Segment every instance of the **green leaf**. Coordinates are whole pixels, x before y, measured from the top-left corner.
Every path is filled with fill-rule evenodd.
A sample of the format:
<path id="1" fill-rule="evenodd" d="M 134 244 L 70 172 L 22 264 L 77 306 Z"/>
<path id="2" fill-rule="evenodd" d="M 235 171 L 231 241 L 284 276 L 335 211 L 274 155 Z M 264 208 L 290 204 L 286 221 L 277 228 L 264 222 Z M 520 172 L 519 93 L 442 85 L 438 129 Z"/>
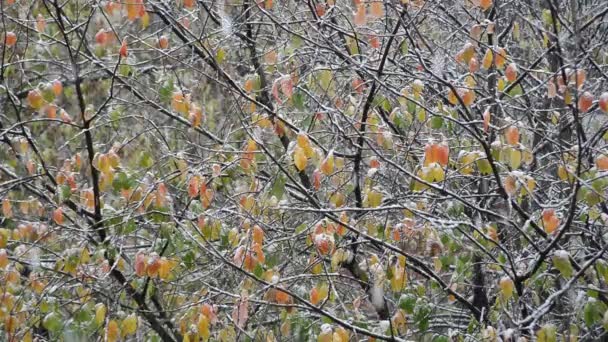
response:
<path id="1" fill-rule="evenodd" d="M 410 100 L 407 100 L 407 112 L 412 113 L 416 113 L 416 109 L 417 107 L 416 103 Z"/>
<path id="2" fill-rule="evenodd" d="M 127 235 L 133 232 L 137 229 L 137 226 L 134 220 L 128 220 L 123 226 L 122 232 L 121 230 L 122 235 Z"/>
<path id="3" fill-rule="evenodd" d="M 431 310 L 430 306 L 426 303 L 422 301 L 418 301 L 413 314 L 414 322 L 416 322 L 420 330 L 423 331 L 427 330 L 429 325 L 429 321 Z"/>
<path id="4" fill-rule="evenodd" d="M 417 106 L 416 112 L 416 116 L 417 120 L 421 123 L 424 123 L 426 119 L 426 111 L 424 108 L 418 107 Z"/>
<path id="5" fill-rule="evenodd" d="M 411 314 L 415 311 L 414 310 L 416 304 L 417 298 L 412 294 L 402 294 L 400 298 L 399 299 L 399 308 L 404 310 L 406 313 Z"/>
<path id="6" fill-rule="evenodd" d="M 146 151 L 144 151 L 141 153 L 140 160 L 140 166 L 144 168 L 150 168 L 154 163 L 154 161 L 150 152 Z"/>
<path id="7" fill-rule="evenodd" d="M 438 116 L 433 116 L 430 121 L 431 128 L 434 129 L 438 129 L 442 128 L 444 121 L 442 117 Z"/>
<path id="8" fill-rule="evenodd" d="M 279 264 L 281 255 L 274 253 L 276 254 L 272 254 L 266 257 L 265 265 L 269 268 L 273 267 Z"/>
<path id="9" fill-rule="evenodd" d="M 258 263 L 254 269 L 254 271 L 253 272 L 256 277 L 261 278 L 264 272 L 264 270 L 262 266 Z"/>
<path id="10" fill-rule="evenodd" d="M 550 10 L 548 9 L 544 9 L 542 13 L 542 20 L 544 24 L 548 27 L 550 27 L 551 26 L 553 22 L 553 18 Z"/>
<path id="11" fill-rule="evenodd" d="M 280 175 L 275 179 L 271 191 L 271 196 L 275 196 L 278 200 L 281 200 L 283 196 L 285 189 L 286 179 L 284 176 Z"/>
<path id="12" fill-rule="evenodd" d="M 538 331 L 537 336 L 537 342 L 555 342 L 557 338 L 557 333 L 555 325 L 551 324 L 546 324 Z"/>
<path id="13" fill-rule="evenodd" d="M 560 271 L 560 272 L 564 278 L 570 278 L 574 270 L 570 262 L 568 253 L 564 251 L 556 251 L 552 258 L 553 264 L 556 269 Z"/>
<path id="14" fill-rule="evenodd" d="M 468 326 L 467 327 L 467 332 L 470 334 L 474 332 L 477 328 L 479 325 L 477 320 L 473 319 L 471 319 Z"/>
<path id="15" fill-rule="evenodd" d="M 228 232 L 222 232 L 222 233 L 220 236 L 220 240 L 221 248 L 224 249 L 228 247 L 229 245 L 229 241 Z"/>
<path id="16" fill-rule="evenodd" d="M 84 308 L 79 308 L 74 314 L 74 318 L 76 322 L 84 323 L 92 320 L 92 314 L 90 309 Z"/>
<path id="17" fill-rule="evenodd" d="M 320 71 L 318 76 L 319 84 L 320 85 L 322 90 L 326 92 L 328 91 L 332 82 L 333 76 L 331 70 L 324 69 Z"/>
<path id="18" fill-rule="evenodd" d="M 161 238 L 169 240 L 173 236 L 174 232 L 173 226 L 171 224 L 167 223 L 161 223 L 161 224 L 159 228 Z"/>
<path id="19" fill-rule="evenodd" d="M 216 60 L 218 64 L 222 64 L 226 57 L 226 52 L 223 48 L 219 48 L 216 53 Z"/>
<path id="20" fill-rule="evenodd" d="M 293 104 L 296 109 L 303 110 L 305 109 L 304 104 L 304 95 L 302 92 L 298 91 L 296 91 L 293 95 L 292 99 L 293 103 Z"/>
<path id="21" fill-rule="evenodd" d="M 443 335 L 437 335 L 433 337 L 432 342 L 448 342 L 450 341 L 448 337 Z"/>
<path id="22" fill-rule="evenodd" d="M 297 227 L 296 226 L 295 232 L 298 234 L 304 231 L 307 227 L 306 223 L 302 223 L 302 224 Z"/>
<path id="23" fill-rule="evenodd" d="M 45 299 L 43 299 L 40 304 L 39 308 L 40 308 L 41 313 L 47 313 L 51 308 L 49 301 Z"/>
<path id="24" fill-rule="evenodd" d="M 71 196 L 71 189 L 69 185 L 61 185 L 60 190 L 60 195 L 61 201 L 63 201 L 68 200 Z"/>
<path id="25" fill-rule="evenodd" d="M 387 112 L 391 112 L 392 110 L 391 103 L 385 98 L 383 102 L 382 100 L 381 107 Z"/>
<path id="26" fill-rule="evenodd" d="M 409 51 L 409 49 L 408 44 L 406 39 L 405 39 L 401 42 L 400 46 L 400 50 L 403 55 L 407 55 Z"/>
<path id="27" fill-rule="evenodd" d="M 55 98 L 55 95 L 51 87 L 43 87 L 41 93 L 42 96 L 45 101 L 50 103 L 51 101 L 52 103 Z"/>
<path id="28" fill-rule="evenodd" d="M 393 277 L 394 276 L 393 269 L 392 267 L 387 267 L 386 275 L 386 279 L 389 280 L 391 280 Z"/>
<path id="29" fill-rule="evenodd" d="M 478 170 L 479 170 L 482 175 L 488 175 L 492 173 L 492 169 L 490 164 L 489 161 L 485 158 L 481 159 L 478 159 L 476 162 Z"/>
<path id="30" fill-rule="evenodd" d="M 132 68 L 130 65 L 126 64 L 121 64 L 119 68 L 119 74 L 124 77 L 128 76 L 131 74 Z"/>
<path id="31" fill-rule="evenodd" d="M 195 256 L 194 252 L 191 250 L 189 250 L 184 256 L 182 259 L 186 267 L 186 268 L 191 269 L 193 268 L 195 264 L 194 265 Z"/>
<path id="32" fill-rule="evenodd" d="M 122 116 L 122 111 L 119 107 L 117 108 L 116 108 L 110 112 L 110 118 L 113 129 L 117 130 L 120 126 L 120 122 L 119 121 Z"/>
<path id="33" fill-rule="evenodd" d="M 116 192 L 120 191 L 120 190 L 125 188 L 124 185 L 125 184 L 127 183 L 127 177 L 126 173 L 123 172 L 119 172 L 115 177 L 112 184 L 113 188 Z"/>
<path id="34" fill-rule="evenodd" d="M 61 316 L 54 312 L 51 312 L 44 317 L 43 320 L 42 324 L 44 328 L 53 333 L 57 333 L 61 330 L 63 325 Z"/>
<path id="35" fill-rule="evenodd" d="M 161 101 L 167 103 L 171 100 L 171 98 L 174 88 L 174 84 L 172 79 L 168 79 L 170 80 L 165 81 L 159 90 L 159 96 Z"/>
<path id="36" fill-rule="evenodd" d="M 426 295 L 426 287 L 424 285 L 420 284 L 416 287 L 416 293 L 419 297 L 424 298 Z"/>
<path id="37" fill-rule="evenodd" d="M 587 327 L 591 327 L 592 326 L 602 318 L 601 312 L 599 310 L 597 303 L 595 299 L 590 298 L 588 302 L 586 304 L 583 311 L 584 320 Z"/>
<path id="38" fill-rule="evenodd" d="M 510 90 L 509 89 L 508 95 L 512 97 L 521 95 L 523 94 L 523 90 L 520 84 L 517 84 L 517 85 Z"/>
<path id="39" fill-rule="evenodd" d="M 600 259 L 596 263 L 597 270 L 600 276 L 601 275 L 603 277 L 605 282 L 608 282 L 608 265 L 605 261 Z"/>
<path id="40" fill-rule="evenodd" d="M 601 202 L 602 202 L 602 200 L 600 196 L 595 192 L 590 191 L 586 194 L 585 199 L 585 200 L 590 207 L 592 207 Z"/>
<path id="41" fill-rule="evenodd" d="M 292 47 L 294 48 L 298 48 L 302 46 L 302 42 L 303 42 L 300 36 L 296 35 L 292 35 L 291 42 Z"/>
<path id="42" fill-rule="evenodd" d="M 394 115 L 393 123 L 399 128 L 404 128 L 406 127 L 406 123 L 402 114 L 399 112 Z"/>
<path id="43" fill-rule="evenodd" d="M 358 55 L 359 53 L 359 48 L 357 40 L 350 37 L 346 37 L 347 46 L 349 51 L 351 55 Z"/>

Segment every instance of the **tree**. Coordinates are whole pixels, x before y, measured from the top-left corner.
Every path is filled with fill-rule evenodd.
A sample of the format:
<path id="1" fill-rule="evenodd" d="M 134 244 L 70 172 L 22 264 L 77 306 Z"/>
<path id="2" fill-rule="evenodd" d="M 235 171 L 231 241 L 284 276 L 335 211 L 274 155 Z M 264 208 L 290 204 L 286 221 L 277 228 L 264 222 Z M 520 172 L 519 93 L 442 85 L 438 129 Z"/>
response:
<path id="1" fill-rule="evenodd" d="M 593 340 L 605 338 L 608 326 L 607 193 L 608 185 L 608 5 L 604 1 L 398 0 L 244 0 L 240 1 L 176 0 L 73 1 L 1 0 L 0 141 L 0 278 L 0 325 L 6 340 L 286 341 L 413 340 Z"/>

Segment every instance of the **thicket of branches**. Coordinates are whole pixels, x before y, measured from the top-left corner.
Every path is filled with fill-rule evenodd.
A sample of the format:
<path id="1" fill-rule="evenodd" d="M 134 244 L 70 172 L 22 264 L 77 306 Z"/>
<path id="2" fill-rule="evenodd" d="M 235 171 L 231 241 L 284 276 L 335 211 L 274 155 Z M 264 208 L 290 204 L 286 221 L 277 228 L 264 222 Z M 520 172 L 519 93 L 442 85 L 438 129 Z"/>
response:
<path id="1" fill-rule="evenodd" d="M 297 341 L 421 340 L 432 341 L 557 341 L 605 339 L 608 322 L 608 204 L 608 3 L 602 0 L 217 0 L 1 0 L 0 5 L 1 65 L 0 76 L 0 326 L 4 340 Z"/>

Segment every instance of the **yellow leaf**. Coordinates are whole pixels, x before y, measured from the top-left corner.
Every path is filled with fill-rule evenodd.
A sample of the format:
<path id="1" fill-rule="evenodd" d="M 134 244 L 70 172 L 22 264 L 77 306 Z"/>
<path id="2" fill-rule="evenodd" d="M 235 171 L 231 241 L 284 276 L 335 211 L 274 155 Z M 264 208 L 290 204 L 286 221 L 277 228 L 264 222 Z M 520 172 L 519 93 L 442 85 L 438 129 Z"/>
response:
<path id="1" fill-rule="evenodd" d="M 344 261 L 346 256 L 346 252 L 342 249 L 338 249 L 332 256 L 331 261 L 331 265 L 333 270 L 337 270 L 342 262 Z"/>
<path id="2" fill-rule="evenodd" d="M 434 163 L 434 165 L 431 169 L 430 172 L 432 176 L 432 180 L 436 182 L 440 182 L 444 180 L 445 178 L 445 172 L 443 168 L 437 163 Z"/>
<path id="3" fill-rule="evenodd" d="M 505 300 L 507 300 L 512 297 L 514 286 L 513 280 L 511 278 L 505 276 L 505 277 L 501 278 L 499 282 L 499 286 L 501 290 L 501 294 Z"/>
<path id="4" fill-rule="evenodd" d="M 205 315 L 201 314 L 199 317 L 197 324 L 198 332 L 204 339 L 208 339 L 210 335 L 209 325 L 209 321 L 207 317 Z"/>
<path id="5" fill-rule="evenodd" d="M 333 342 L 333 334 L 331 329 L 327 330 L 329 331 L 323 331 L 318 335 L 317 342 Z"/>
<path id="6" fill-rule="evenodd" d="M 135 334 L 135 333 L 137 329 L 137 316 L 133 313 L 129 315 L 122 321 L 121 326 L 121 334 L 123 337 Z"/>
<path id="7" fill-rule="evenodd" d="M 28 92 L 27 96 L 27 100 L 31 108 L 35 109 L 36 110 L 41 109 L 44 104 L 44 100 L 39 90 L 35 89 Z"/>
<path id="8" fill-rule="evenodd" d="M 105 304 L 101 303 L 99 303 L 95 305 L 95 323 L 99 326 L 104 322 L 107 309 L 106 308 Z"/>
<path id="9" fill-rule="evenodd" d="M 341 339 L 341 341 L 348 342 L 349 340 L 349 334 L 347 330 L 342 327 L 338 327 L 335 329 L 334 336 L 337 334 Z"/>
<path id="10" fill-rule="evenodd" d="M 391 289 L 394 292 L 399 292 L 403 290 L 407 282 L 407 274 L 406 274 L 404 269 L 400 267 L 395 267 L 395 268 L 393 276 L 390 281 Z"/>
<path id="11" fill-rule="evenodd" d="M 367 197 L 367 201 L 368 207 L 374 208 L 380 206 L 382 201 L 382 193 L 372 190 L 368 192 Z"/>
<path id="12" fill-rule="evenodd" d="M 515 148 L 510 148 L 509 155 L 509 166 L 513 169 L 518 169 L 521 164 L 522 158 L 522 154 L 520 150 Z"/>
<path id="13" fill-rule="evenodd" d="M 106 338 L 108 342 L 114 342 L 118 341 L 119 337 L 120 336 L 118 323 L 114 320 L 110 320 L 107 325 L 106 328 Z"/>
<path id="14" fill-rule="evenodd" d="M 326 157 L 322 162 L 320 168 L 323 173 L 327 176 L 331 175 L 333 173 L 334 169 L 334 158 L 333 151 L 330 151 Z"/>
<path id="15" fill-rule="evenodd" d="M 160 279 L 166 279 L 169 277 L 171 269 L 172 263 L 166 257 L 162 257 L 159 261 L 160 264 L 158 272 L 158 275 Z"/>
<path id="16" fill-rule="evenodd" d="M 506 84 L 505 79 L 501 77 L 501 78 L 498 79 L 497 89 L 501 92 L 506 88 Z"/>
<path id="17" fill-rule="evenodd" d="M 298 133 L 296 141 L 298 146 L 303 149 L 310 145 L 310 141 L 306 133 L 302 132 L 301 132 L 299 133 Z"/>
<path id="18" fill-rule="evenodd" d="M 295 150 L 293 156 L 293 160 L 295 165 L 299 172 L 305 169 L 307 164 L 308 158 L 305 153 L 304 149 L 303 149 L 298 146 Z"/>
<path id="19" fill-rule="evenodd" d="M 493 59 L 493 51 L 489 48 L 487 49 L 482 62 L 482 67 L 487 70 L 488 68 L 489 70 L 492 65 Z"/>
<path id="20" fill-rule="evenodd" d="M 343 206 L 345 201 L 345 197 L 344 194 L 337 192 L 338 193 L 334 193 L 330 198 L 330 203 L 334 205 L 335 207 L 339 207 Z"/>
<path id="21" fill-rule="evenodd" d="M 568 172 L 565 166 L 559 164 L 557 172 L 559 178 L 563 181 L 567 181 L 569 177 Z"/>
<path id="22" fill-rule="evenodd" d="M 434 256 L 433 261 L 435 272 L 440 272 L 443 266 L 440 258 L 439 257 L 435 257 Z"/>
<path id="23" fill-rule="evenodd" d="M 150 17 L 148 13 L 149 12 L 145 12 L 141 18 L 141 20 L 142 28 L 144 29 L 148 27 L 150 23 Z"/>

